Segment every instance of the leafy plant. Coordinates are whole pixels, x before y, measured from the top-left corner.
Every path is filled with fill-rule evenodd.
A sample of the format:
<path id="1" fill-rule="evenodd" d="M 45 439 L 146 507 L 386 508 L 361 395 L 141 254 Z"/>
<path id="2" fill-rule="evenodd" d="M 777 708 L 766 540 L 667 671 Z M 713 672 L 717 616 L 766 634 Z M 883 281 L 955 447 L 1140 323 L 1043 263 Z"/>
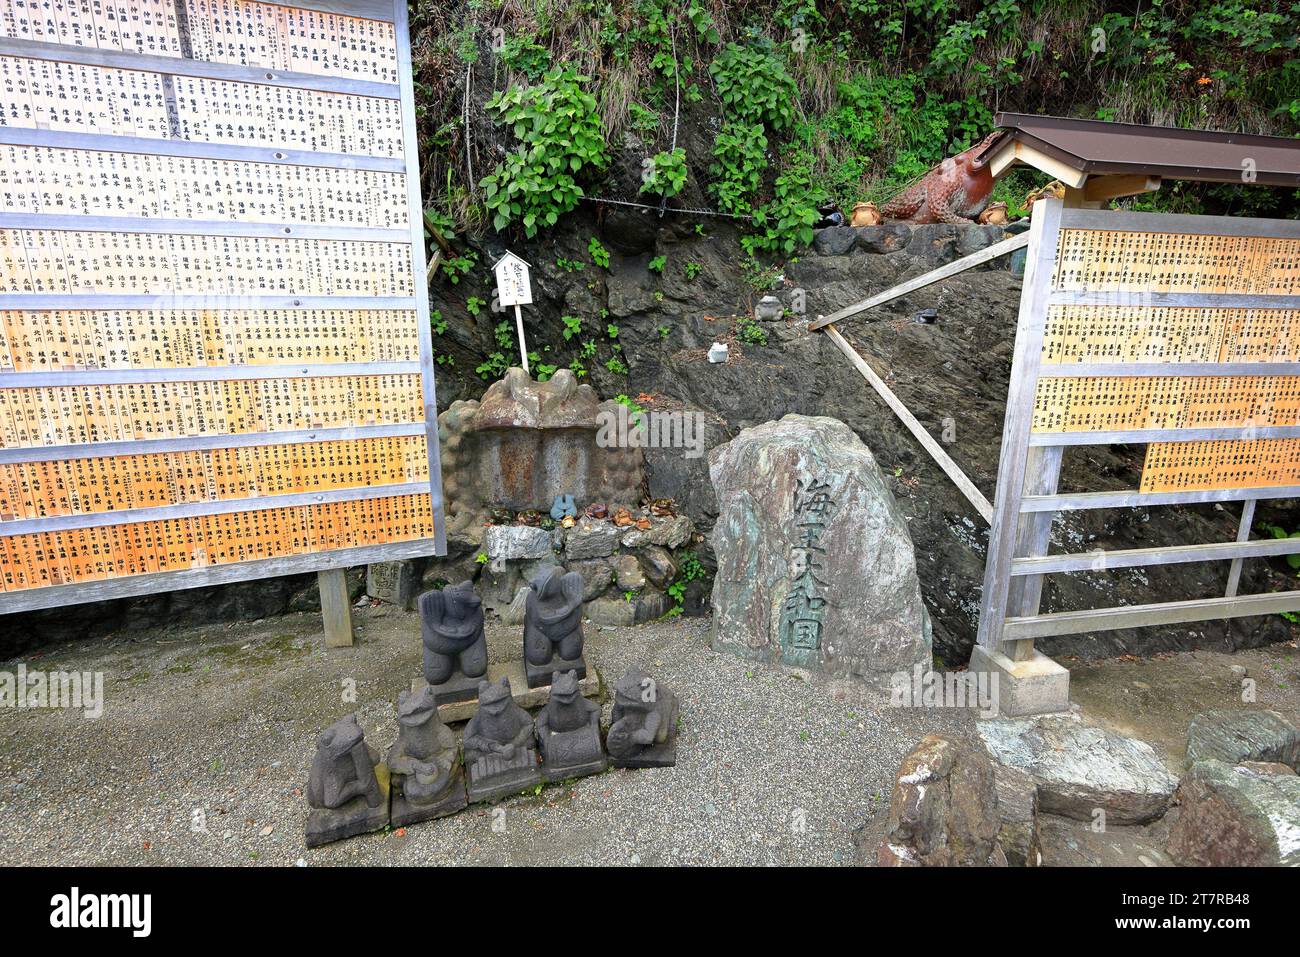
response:
<path id="1" fill-rule="evenodd" d="M 469 296 L 466 301 L 466 309 L 471 315 L 477 318 L 486 302 L 484 299 L 476 296 Z"/>
<path id="2" fill-rule="evenodd" d="M 773 53 L 729 43 L 710 66 L 710 72 L 728 118 L 747 125 L 762 124 L 772 131 L 779 131 L 792 124 L 798 93 L 795 82 L 786 70 L 784 63 Z"/>
<path id="3" fill-rule="evenodd" d="M 691 260 L 684 265 L 684 272 L 688 281 L 694 280 L 698 275 L 702 269 L 702 264 Z"/>
<path id="4" fill-rule="evenodd" d="M 652 272 L 661 275 L 666 264 L 666 255 L 658 255 L 650 260 L 647 268 Z"/>
<path id="5" fill-rule="evenodd" d="M 812 241 L 813 231 L 812 227 L 819 217 L 809 163 L 806 159 L 790 166 L 776 179 L 773 198 L 770 202 L 755 210 L 753 221 L 757 233 L 741 238 L 742 245 L 751 256 L 758 252 L 789 255 L 798 247 L 807 245 Z"/>
<path id="6" fill-rule="evenodd" d="M 560 317 L 563 324 L 562 336 L 567 342 L 580 333 L 582 326 L 582 321 L 580 317 L 569 315 L 564 315 Z"/>
<path id="7" fill-rule="evenodd" d="M 497 91 L 485 107 L 512 131 L 519 144 L 481 183 L 494 228 L 498 231 L 515 222 L 521 223 L 530 239 L 543 226 L 554 226 L 559 216 L 573 209 L 584 192 L 575 177 L 586 171 L 603 169 L 607 162 L 604 133 L 595 98 L 585 89 L 591 80 L 568 67 L 550 69 L 537 84 Z"/>
<path id="8" fill-rule="evenodd" d="M 651 193 L 667 198 L 678 194 L 684 186 L 687 178 L 687 170 L 685 160 L 685 149 L 680 146 L 670 151 L 661 152 L 648 159 L 642 175 L 641 193 Z"/>
<path id="9" fill-rule="evenodd" d="M 608 251 L 600 242 L 598 238 L 593 236 L 588 243 L 588 251 L 591 256 L 594 263 L 603 268 L 608 269 L 610 264 L 610 255 Z"/>
<path id="10" fill-rule="evenodd" d="M 726 123 L 716 135 L 712 151 L 713 161 L 708 170 L 713 180 L 712 189 L 721 210 L 736 215 L 749 214 L 753 197 L 757 194 L 768 163 L 766 154 L 768 143 L 761 124 Z"/>

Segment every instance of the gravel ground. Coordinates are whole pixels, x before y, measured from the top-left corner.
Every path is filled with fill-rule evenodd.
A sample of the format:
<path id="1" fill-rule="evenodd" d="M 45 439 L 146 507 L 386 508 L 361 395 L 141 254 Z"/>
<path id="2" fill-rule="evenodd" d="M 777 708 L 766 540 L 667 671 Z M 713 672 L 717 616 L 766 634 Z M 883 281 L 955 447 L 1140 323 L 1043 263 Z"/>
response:
<path id="1" fill-rule="evenodd" d="M 856 861 L 855 836 L 882 831 L 894 775 L 901 758 L 929 731 L 970 734 L 969 712 L 891 709 L 842 683 L 719 655 L 709 649 L 707 620 L 676 620 L 628 628 L 588 629 L 588 656 L 608 683 L 632 666 L 646 667 L 681 698 L 682 716 L 678 764 L 670 769 L 614 771 L 504 802 L 504 821 L 476 806 L 451 817 L 307 851 L 301 835 L 308 807 L 303 795 L 316 733 L 335 719 L 356 709 L 370 744 L 383 753 L 396 734 L 392 702 L 419 669 L 418 618 L 381 606 L 358 613 L 362 638 L 353 649 L 324 650 L 313 614 L 185 631 L 164 630 L 59 647 L 24 659 L 28 669 L 103 671 L 106 701 L 103 716 L 93 721 L 71 711 L 0 710 L 0 854 L 7 864 L 537 864 L 850 864 Z M 498 661 L 517 649 L 519 629 L 491 623 L 489 649 Z M 355 705 L 343 698 L 355 686 Z"/>

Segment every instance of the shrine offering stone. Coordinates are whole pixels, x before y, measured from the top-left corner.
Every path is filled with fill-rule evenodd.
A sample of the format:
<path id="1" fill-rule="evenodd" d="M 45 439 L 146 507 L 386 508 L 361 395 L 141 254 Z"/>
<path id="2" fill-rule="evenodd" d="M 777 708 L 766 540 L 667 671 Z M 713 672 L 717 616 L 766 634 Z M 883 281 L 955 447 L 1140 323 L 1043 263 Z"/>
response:
<path id="1" fill-rule="evenodd" d="M 502 678 L 498 683 L 481 682 L 478 692 L 479 709 L 466 725 L 463 743 L 464 760 L 468 776 L 468 798 L 471 803 L 491 801 L 518 793 L 541 782 L 533 718 L 513 701 L 509 678 Z"/>
<path id="2" fill-rule="evenodd" d="M 573 670 L 555 674 L 549 699 L 535 720 L 535 730 L 542 759 L 542 776 L 546 782 L 555 782 L 604 771 L 608 764 L 600 733 L 600 707 L 582 696 L 577 673 Z"/>
<path id="3" fill-rule="evenodd" d="M 465 581 L 458 584 L 424 593 L 418 600 L 422 624 L 423 672 L 439 704 L 474 699 L 481 678 L 486 674 L 488 664 L 482 603 L 474 591 L 474 582 Z"/>
<path id="4" fill-rule="evenodd" d="M 420 564 L 414 561 L 405 560 L 374 563 L 367 566 L 367 594 L 386 603 L 395 605 L 408 610 L 414 608 L 421 583 Z"/>
<path id="5" fill-rule="evenodd" d="M 679 707 L 676 696 L 644 671 L 633 669 L 623 676 L 615 685 L 610 727 L 606 739 L 606 746 L 612 766 L 622 768 L 653 768 L 674 766 L 676 762 L 676 744 Z"/>
<path id="6" fill-rule="evenodd" d="M 919 665 L 928 671 L 932 662 L 930 625 L 920 594 L 912 542 L 903 516 L 883 480 L 871 452 L 847 426 L 832 418 L 791 415 L 746 430 L 710 454 L 710 475 L 719 502 L 719 516 L 712 535 L 718 566 L 713 589 L 713 648 L 743 657 L 784 663 L 841 676 L 858 676 L 881 689 L 888 687 L 890 676 Z"/>

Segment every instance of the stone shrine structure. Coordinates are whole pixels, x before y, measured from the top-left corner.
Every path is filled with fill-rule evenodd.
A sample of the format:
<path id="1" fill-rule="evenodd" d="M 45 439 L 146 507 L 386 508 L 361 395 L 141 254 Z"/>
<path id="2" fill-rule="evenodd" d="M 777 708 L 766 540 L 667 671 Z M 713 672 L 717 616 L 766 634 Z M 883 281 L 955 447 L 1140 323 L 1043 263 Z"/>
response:
<path id="1" fill-rule="evenodd" d="M 571 670 L 554 674 L 550 698 L 535 720 L 535 729 L 543 764 L 542 775 L 544 781 L 552 782 L 604 771 L 609 764 L 601 741 L 600 706 L 585 699 L 580 692 L 577 674 Z"/>
<path id="2" fill-rule="evenodd" d="M 399 697 L 397 712 L 398 737 L 388 752 L 387 761 L 391 777 L 392 801 L 392 826 L 397 827 L 451 814 L 466 806 L 464 777 L 455 734 L 439 719 L 436 697 L 428 686 L 419 692 L 403 691 Z"/>
<path id="3" fill-rule="evenodd" d="M 536 382 L 520 368 L 511 368 L 503 379 L 491 385 L 481 400 L 459 400 L 438 416 L 443 482 L 449 533 L 480 524 L 490 508 L 548 513 L 558 495 L 570 496 L 580 505 L 596 501 L 633 505 L 641 498 L 645 456 L 640 448 L 597 447 L 600 413 L 616 416 L 619 405 L 611 399 L 600 403 L 590 385 L 579 385 L 571 370 L 561 369 L 547 382 Z"/>
<path id="4" fill-rule="evenodd" d="M 308 781 L 307 797 L 310 808 L 305 835 L 307 847 L 314 847 L 356 835 L 382 829 L 389 823 L 389 786 L 387 768 L 377 764 L 378 753 L 369 748 L 354 713 L 338 721 L 320 734 Z"/>
<path id="5" fill-rule="evenodd" d="M 656 680 L 645 672 L 633 669 L 617 682 L 606 746 L 613 766 L 623 768 L 669 767 L 675 765 L 678 703 L 674 693 L 659 686 Z"/>
<path id="6" fill-rule="evenodd" d="M 481 682 L 478 691 L 479 709 L 466 725 L 463 743 L 465 760 L 468 776 L 468 797 L 471 802 L 486 802 L 517 793 L 542 781 L 538 765 L 533 721 L 526 711 L 513 701 L 509 679 L 503 678 L 497 683 Z"/>

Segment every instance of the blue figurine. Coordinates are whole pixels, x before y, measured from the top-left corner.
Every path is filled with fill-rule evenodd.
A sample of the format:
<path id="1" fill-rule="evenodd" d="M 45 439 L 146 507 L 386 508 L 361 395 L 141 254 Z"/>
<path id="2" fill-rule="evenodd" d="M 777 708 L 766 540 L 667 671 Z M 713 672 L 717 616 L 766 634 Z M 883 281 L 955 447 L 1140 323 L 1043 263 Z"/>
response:
<path id="1" fill-rule="evenodd" d="M 550 511 L 550 517 L 554 520 L 559 521 L 568 516 L 576 516 L 576 506 L 573 496 L 568 494 L 559 494 L 554 499 Z"/>

